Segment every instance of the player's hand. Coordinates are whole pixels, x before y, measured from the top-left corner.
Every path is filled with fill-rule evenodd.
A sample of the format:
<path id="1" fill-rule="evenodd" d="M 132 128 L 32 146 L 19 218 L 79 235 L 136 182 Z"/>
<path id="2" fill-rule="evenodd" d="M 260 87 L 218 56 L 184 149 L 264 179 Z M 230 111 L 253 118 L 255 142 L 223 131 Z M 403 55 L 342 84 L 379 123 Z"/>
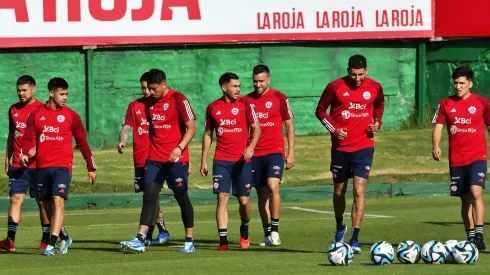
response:
<path id="1" fill-rule="evenodd" d="M 437 161 L 439 161 L 441 156 L 441 151 L 440 147 L 434 147 L 433 150 L 432 155 L 433 153 L 433 158 Z"/>
<path id="2" fill-rule="evenodd" d="M 368 125 L 372 133 L 373 131 L 373 133 L 376 132 L 378 129 L 379 131 L 379 123 L 377 120 L 374 124 L 370 124 Z"/>
<path id="3" fill-rule="evenodd" d="M 200 172 L 202 176 L 206 176 L 208 175 L 208 171 L 207 164 L 206 162 L 202 162 L 201 165 Z"/>
<path id="4" fill-rule="evenodd" d="M 334 133 L 338 139 L 343 139 L 347 137 L 347 135 L 346 128 L 338 128 L 340 129 L 336 129 L 336 131 Z"/>
<path id="5" fill-rule="evenodd" d="M 28 158 L 32 158 L 36 156 L 37 150 L 37 146 L 36 146 L 32 148 L 31 148 L 28 153 Z"/>
<path id="6" fill-rule="evenodd" d="M 22 155 L 21 159 L 20 160 L 21 166 L 23 167 L 27 167 L 27 164 L 29 160 L 29 157 L 26 155 Z"/>
<path id="7" fill-rule="evenodd" d="M 90 182 L 94 183 L 96 182 L 97 174 L 96 176 L 96 171 L 89 171 L 88 174 L 88 178 Z"/>
<path id="8" fill-rule="evenodd" d="M 243 155 L 245 160 L 249 159 L 253 156 L 254 152 L 254 148 L 250 146 L 248 146 L 245 150 Z"/>
<path id="9" fill-rule="evenodd" d="M 295 162 L 295 153 L 293 152 L 289 152 L 287 156 L 286 157 L 286 170 L 290 169 L 294 166 Z"/>
<path id="10" fill-rule="evenodd" d="M 181 156 L 182 152 L 180 148 L 177 147 L 173 149 L 170 155 L 169 162 L 173 163 L 177 161 Z"/>
<path id="11" fill-rule="evenodd" d="M 118 145 L 118 152 L 121 154 L 123 154 L 123 149 L 125 146 L 125 142 L 120 142 Z"/>

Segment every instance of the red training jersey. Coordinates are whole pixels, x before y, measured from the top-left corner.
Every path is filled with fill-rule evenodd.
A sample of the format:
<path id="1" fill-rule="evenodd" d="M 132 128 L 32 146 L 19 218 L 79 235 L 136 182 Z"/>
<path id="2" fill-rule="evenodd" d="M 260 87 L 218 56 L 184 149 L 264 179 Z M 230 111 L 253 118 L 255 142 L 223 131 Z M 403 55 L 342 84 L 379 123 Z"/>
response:
<path id="1" fill-rule="evenodd" d="M 123 121 L 123 126 L 127 125 L 132 127 L 133 155 L 134 167 L 145 167 L 149 149 L 150 148 L 149 129 L 149 123 L 147 120 L 145 109 L 145 98 L 139 98 L 129 104 L 126 113 L 125 117 Z"/>
<path id="2" fill-rule="evenodd" d="M 283 122 L 293 118 L 293 113 L 289 105 L 288 99 L 286 95 L 276 90 L 269 88 L 266 92 L 260 95 L 255 92 L 250 93 L 244 97 L 253 106 L 261 126 L 261 136 L 254 151 L 254 156 L 262 156 L 274 153 L 282 153 L 284 156 L 284 145 Z"/>
<path id="3" fill-rule="evenodd" d="M 161 162 L 168 162 L 171 152 L 176 148 L 181 141 L 186 131 L 186 122 L 197 118 L 187 98 L 181 93 L 175 90 L 169 89 L 166 95 L 157 100 L 148 100 L 146 107 L 147 118 L 150 123 L 150 147 L 148 159 Z M 177 162 L 189 162 L 189 156 L 188 147 L 186 147 Z"/>
<path id="4" fill-rule="evenodd" d="M 472 94 L 464 100 L 456 96 L 452 96 L 442 99 L 434 116 L 432 123 L 437 124 L 447 124 L 447 128 L 449 137 L 449 157 L 450 167 L 464 166 L 478 160 L 487 160 L 487 145 L 485 135 L 485 125 L 490 126 L 490 102 L 485 98 L 476 94 Z"/>
<path id="5" fill-rule="evenodd" d="M 382 124 L 382 117 L 384 110 L 384 96 L 382 86 L 377 82 L 370 78 L 366 78 L 359 87 L 352 87 L 349 83 L 349 76 L 345 76 L 329 83 L 323 92 L 318 104 L 316 111 L 316 116 L 331 134 L 332 143 L 332 147 L 337 150 L 348 152 L 353 152 L 374 146 L 374 135 L 368 126 L 375 121 L 379 122 L 379 128 Z M 344 128 L 347 133 L 347 137 L 343 139 L 338 139 L 334 132 L 340 128 Z M 330 107 L 330 114 L 327 114 L 328 107 Z"/>
<path id="6" fill-rule="evenodd" d="M 9 130 L 14 132 L 13 137 L 13 148 L 12 163 L 11 165 L 18 168 L 21 167 L 20 160 L 22 142 L 25 132 L 29 115 L 43 105 L 43 103 L 36 99 L 35 101 L 27 105 L 20 102 L 13 105 L 9 108 L 8 117 L 9 115 Z M 29 168 L 35 168 L 36 164 L 35 159 L 28 161 L 27 166 Z M 31 145 L 34 147 L 35 142 Z"/>
<path id="7" fill-rule="evenodd" d="M 32 148 L 34 143 L 37 147 L 36 159 L 37 163 L 37 168 L 60 167 L 68 168 L 71 172 L 74 152 L 72 145 L 72 137 L 75 137 L 77 147 L 79 148 L 87 164 L 88 171 L 96 171 L 96 166 L 92 156 L 92 153 L 86 138 L 86 133 L 79 115 L 74 111 L 66 106 L 54 109 L 46 103 L 30 115 L 28 120 L 27 127 L 22 144 L 22 151 L 27 152 Z"/>
<path id="8" fill-rule="evenodd" d="M 248 144 L 249 134 L 249 125 L 259 122 L 253 106 L 242 97 L 232 102 L 227 102 L 222 98 L 215 101 L 208 105 L 206 112 L 205 129 L 206 130 L 216 131 L 217 141 L 214 160 L 235 161 L 243 160 L 243 154 L 245 151 Z M 249 162 L 250 158 L 246 161 Z"/>

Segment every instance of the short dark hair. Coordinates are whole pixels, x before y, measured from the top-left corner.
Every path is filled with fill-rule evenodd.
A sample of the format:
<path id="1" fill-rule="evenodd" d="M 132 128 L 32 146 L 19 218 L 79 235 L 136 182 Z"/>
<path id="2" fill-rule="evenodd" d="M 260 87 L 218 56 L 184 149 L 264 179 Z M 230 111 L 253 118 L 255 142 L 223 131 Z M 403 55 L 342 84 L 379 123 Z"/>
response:
<path id="1" fill-rule="evenodd" d="M 34 78 L 32 76 L 28 75 L 24 75 L 20 77 L 19 77 L 16 84 L 17 86 L 19 85 L 23 85 L 27 84 L 29 85 L 36 86 L 36 82 Z"/>
<path id="2" fill-rule="evenodd" d="M 151 69 L 151 70 L 147 72 L 146 80 L 148 84 L 158 84 L 163 82 L 166 80 L 166 76 L 165 72 L 159 69 Z"/>
<path id="3" fill-rule="evenodd" d="M 362 55 L 358 54 L 351 56 L 348 61 L 348 69 L 366 69 L 367 67 L 367 62 L 366 58 Z"/>
<path id="4" fill-rule="evenodd" d="M 270 74 L 270 69 L 265 65 L 261 64 L 256 66 L 253 68 L 253 75 L 262 74 L 260 73 L 265 73 Z"/>
<path id="5" fill-rule="evenodd" d="M 227 84 L 232 80 L 239 80 L 239 78 L 237 74 L 231 72 L 227 72 L 220 76 L 219 81 L 219 85 L 221 86 Z"/>
<path id="6" fill-rule="evenodd" d="M 47 86 L 49 91 L 54 91 L 59 89 L 66 90 L 70 87 L 69 86 L 66 80 L 62 78 L 58 77 L 57 77 L 50 79 Z"/>
<path id="7" fill-rule="evenodd" d="M 147 81 L 149 73 L 150 72 L 146 72 L 142 74 L 140 78 L 140 83 L 144 81 Z"/>
<path id="8" fill-rule="evenodd" d="M 474 73 L 472 69 L 468 66 L 462 66 L 457 68 L 453 71 L 452 76 L 453 80 L 454 80 L 460 77 L 466 77 L 468 81 L 473 81 L 474 75 Z"/>

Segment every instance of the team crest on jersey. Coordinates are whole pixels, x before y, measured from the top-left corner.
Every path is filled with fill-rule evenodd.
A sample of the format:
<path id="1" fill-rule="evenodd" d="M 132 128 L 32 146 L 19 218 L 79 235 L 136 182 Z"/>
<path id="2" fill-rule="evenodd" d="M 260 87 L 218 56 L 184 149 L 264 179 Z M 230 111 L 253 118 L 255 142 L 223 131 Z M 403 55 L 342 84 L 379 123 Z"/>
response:
<path id="1" fill-rule="evenodd" d="M 267 101 L 265 105 L 266 107 L 267 108 L 271 108 L 272 106 L 272 102 L 268 101 L 268 103 Z"/>
<path id="2" fill-rule="evenodd" d="M 235 115 L 237 115 L 239 113 L 239 109 L 237 108 L 233 108 L 232 110 L 232 114 Z"/>
<path id="3" fill-rule="evenodd" d="M 348 110 L 344 110 L 341 115 L 343 115 L 341 116 L 345 119 L 349 119 L 350 117 L 350 112 Z"/>
<path id="4" fill-rule="evenodd" d="M 221 127 L 220 126 L 217 130 L 217 133 L 220 135 L 222 135 L 224 131 L 225 130 Z"/>
<path id="5" fill-rule="evenodd" d="M 64 122 L 65 121 L 65 117 L 62 115 L 58 115 L 57 117 L 57 121 L 60 122 Z"/>
<path id="6" fill-rule="evenodd" d="M 450 128 L 450 130 L 451 134 L 455 134 L 456 133 L 458 129 L 456 125 L 452 125 Z"/>
<path id="7" fill-rule="evenodd" d="M 363 97 L 365 100 L 369 100 L 371 97 L 371 96 L 370 92 L 366 91 L 363 93 Z"/>
<path id="8" fill-rule="evenodd" d="M 471 114 L 475 114 L 477 110 L 476 107 L 472 106 L 468 108 L 468 112 Z"/>
<path id="9" fill-rule="evenodd" d="M 169 108 L 169 104 L 167 103 L 166 102 L 163 106 L 163 108 L 165 111 Z"/>

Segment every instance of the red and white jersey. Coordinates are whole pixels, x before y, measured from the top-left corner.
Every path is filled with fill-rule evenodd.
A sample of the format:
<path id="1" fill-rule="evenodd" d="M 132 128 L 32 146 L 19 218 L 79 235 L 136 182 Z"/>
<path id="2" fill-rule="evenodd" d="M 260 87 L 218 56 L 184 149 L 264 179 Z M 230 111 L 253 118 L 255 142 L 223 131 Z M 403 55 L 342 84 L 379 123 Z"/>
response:
<path id="1" fill-rule="evenodd" d="M 68 168 L 71 172 L 74 153 L 72 141 L 72 137 L 75 137 L 77 147 L 79 148 L 87 164 L 88 171 L 96 171 L 96 166 L 92 156 L 92 153 L 86 138 L 86 133 L 79 115 L 74 111 L 66 106 L 54 109 L 46 103 L 30 115 L 28 120 L 27 127 L 22 144 L 22 152 L 28 152 L 33 146 L 34 143 L 37 147 L 36 159 L 37 163 L 37 168 L 60 167 Z"/>
<path id="2" fill-rule="evenodd" d="M 249 126 L 255 123 L 259 123 L 254 107 L 243 98 L 240 98 L 233 102 L 227 102 L 222 98 L 209 104 L 206 111 L 205 130 L 216 131 L 217 141 L 214 160 L 235 161 L 243 160 L 243 154 L 248 145 L 249 135 Z"/>
<path id="3" fill-rule="evenodd" d="M 478 160 L 487 160 L 487 145 L 485 135 L 486 130 L 485 127 L 490 125 L 490 102 L 485 98 L 476 94 L 472 94 L 464 100 L 456 96 L 452 96 L 442 99 L 434 116 L 432 123 L 437 124 L 447 124 L 447 128 L 449 137 L 449 157 L 450 167 L 464 166 Z"/>
<path id="4" fill-rule="evenodd" d="M 332 147 L 337 150 L 348 152 L 352 152 L 371 147 L 374 147 L 374 135 L 368 126 L 377 120 L 381 128 L 384 106 L 384 95 L 382 87 L 379 83 L 367 77 L 359 87 L 350 87 L 348 76 L 333 80 L 326 87 L 319 101 L 316 111 L 316 116 L 331 134 L 332 143 Z M 333 133 L 340 128 L 344 128 L 347 133 L 347 137 L 343 139 L 338 139 Z M 327 114 L 328 107 L 330 107 L 330 114 Z"/>
<path id="5" fill-rule="evenodd" d="M 284 154 L 284 145 L 283 122 L 293 118 L 293 113 L 289 105 L 288 99 L 286 95 L 276 90 L 269 88 L 266 92 L 260 95 L 255 92 L 250 93 L 244 97 L 253 106 L 261 126 L 261 136 L 257 144 L 254 152 L 254 156 L 261 156 L 276 153 L 280 153 Z"/>
<path id="6" fill-rule="evenodd" d="M 166 95 L 161 97 L 158 101 L 152 100 L 147 100 L 146 109 L 147 119 L 150 123 L 150 147 L 148 159 L 161 162 L 168 162 L 171 152 L 176 148 L 181 141 L 186 131 L 186 122 L 197 118 L 187 98 L 181 93 L 175 90 L 169 89 Z M 186 147 L 177 162 L 189 162 L 189 156 L 188 147 Z"/>
<path id="7" fill-rule="evenodd" d="M 148 154 L 150 146 L 149 129 L 149 123 L 147 119 L 145 108 L 145 98 L 139 98 L 129 104 L 125 117 L 123 121 L 123 126 L 127 125 L 132 127 L 133 155 L 134 167 L 145 167 Z"/>
<path id="8" fill-rule="evenodd" d="M 20 102 L 13 105 L 9 108 L 8 117 L 9 115 L 9 129 L 14 132 L 13 139 L 13 149 L 12 161 L 11 165 L 15 167 L 21 167 L 20 160 L 21 149 L 23 137 L 27 126 L 27 122 L 29 115 L 44 104 L 38 100 L 36 100 L 30 104 L 26 105 Z M 35 168 L 36 164 L 35 159 L 32 159 L 27 165 L 28 168 Z M 35 141 L 31 147 L 34 147 Z"/>

